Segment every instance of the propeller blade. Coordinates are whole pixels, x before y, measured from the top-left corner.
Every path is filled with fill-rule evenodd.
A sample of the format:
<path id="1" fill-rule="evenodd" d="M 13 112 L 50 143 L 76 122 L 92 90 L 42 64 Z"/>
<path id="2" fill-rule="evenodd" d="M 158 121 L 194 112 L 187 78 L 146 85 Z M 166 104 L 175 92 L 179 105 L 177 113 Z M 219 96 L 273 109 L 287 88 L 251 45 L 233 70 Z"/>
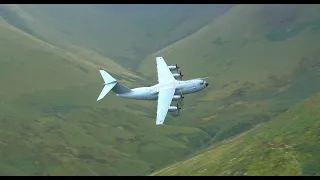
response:
<path id="1" fill-rule="evenodd" d="M 180 90 L 181 99 L 185 98 L 184 97 L 182 93 L 182 90 Z"/>
<path id="2" fill-rule="evenodd" d="M 179 102 L 180 102 L 183 107 L 184 104 L 184 100 L 183 102 L 184 98 L 184 97 L 182 93 L 182 90 L 180 90 L 180 94 L 181 98 Z"/>
<path id="3" fill-rule="evenodd" d="M 176 69 L 178 74 L 178 70 L 180 67 L 179 68 L 177 63 L 176 65 Z"/>
<path id="4" fill-rule="evenodd" d="M 180 106 L 179 108 L 179 103 L 177 103 L 177 109 L 180 110 L 181 108 Z"/>
<path id="5" fill-rule="evenodd" d="M 184 76 L 180 70 L 180 74 L 179 72 L 180 76 L 180 80 L 182 80 L 183 75 Z"/>

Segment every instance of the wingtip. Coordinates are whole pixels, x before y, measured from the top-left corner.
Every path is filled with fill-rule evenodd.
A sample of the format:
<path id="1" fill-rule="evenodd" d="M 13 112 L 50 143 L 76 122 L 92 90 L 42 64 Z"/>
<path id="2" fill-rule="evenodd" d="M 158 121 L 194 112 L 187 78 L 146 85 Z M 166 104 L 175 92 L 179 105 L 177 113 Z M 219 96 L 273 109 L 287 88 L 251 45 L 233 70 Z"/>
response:
<path id="1" fill-rule="evenodd" d="M 161 56 L 157 56 L 159 57 L 156 57 L 157 62 L 159 60 L 163 60 L 163 57 Z"/>
<path id="2" fill-rule="evenodd" d="M 164 121 L 156 121 L 156 125 L 162 125 Z"/>

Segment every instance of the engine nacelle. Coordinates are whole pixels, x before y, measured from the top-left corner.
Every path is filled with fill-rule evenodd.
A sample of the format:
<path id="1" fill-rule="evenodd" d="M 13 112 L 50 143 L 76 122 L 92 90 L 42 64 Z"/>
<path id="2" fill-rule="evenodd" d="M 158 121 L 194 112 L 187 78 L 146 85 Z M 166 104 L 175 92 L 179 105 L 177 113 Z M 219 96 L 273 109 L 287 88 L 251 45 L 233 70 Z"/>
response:
<path id="1" fill-rule="evenodd" d="M 169 112 L 173 112 L 178 110 L 178 107 L 174 106 L 169 106 L 168 110 Z"/>
<path id="2" fill-rule="evenodd" d="M 182 77 L 181 76 L 181 75 L 177 73 L 173 73 L 175 74 L 172 74 L 175 79 Z"/>
<path id="3" fill-rule="evenodd" d="M 177 69 L 177 66 L 173 65 L 169 66 L 168 67 L 170 71 L 173 71 Z"/>
<path id="4" fill-rule="evenodd" d="M 183 98 L 182 97 L 181 95 L 174 95 L 172 99 L 173 101 L 177 101 Z"/>

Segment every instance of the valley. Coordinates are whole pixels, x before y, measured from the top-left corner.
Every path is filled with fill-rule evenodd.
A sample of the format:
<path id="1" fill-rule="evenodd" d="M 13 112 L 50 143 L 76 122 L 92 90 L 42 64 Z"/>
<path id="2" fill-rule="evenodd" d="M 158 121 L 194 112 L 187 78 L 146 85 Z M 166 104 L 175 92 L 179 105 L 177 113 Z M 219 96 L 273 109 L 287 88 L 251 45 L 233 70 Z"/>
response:
<path id="1" fill-rule="evenodd" d="M 0 98 L 0 175 L 194 175 L 318 175 L 318 135 L 319 116 L 318 109 L 320 70 L 320 5 L 243 5 L 158 5 L 25 5 L 0 5 L 0 79 L 1 83 Z M 157 80 L 155 57 L 163 56 L 167 63 L 179 65 L 185 79 L 208 76 L 209 87 L 203 92 L 186 96 L 180 117 L 168 115 L 163 126 L 155 126 L 156 101 L 136 101 L 119 98 L 110 93 L 100 103 L 96 99 L 102 88 L 103 81 L 97 69 L 104 68 L 122 83 L 131 88 L 153 85 Z"/>

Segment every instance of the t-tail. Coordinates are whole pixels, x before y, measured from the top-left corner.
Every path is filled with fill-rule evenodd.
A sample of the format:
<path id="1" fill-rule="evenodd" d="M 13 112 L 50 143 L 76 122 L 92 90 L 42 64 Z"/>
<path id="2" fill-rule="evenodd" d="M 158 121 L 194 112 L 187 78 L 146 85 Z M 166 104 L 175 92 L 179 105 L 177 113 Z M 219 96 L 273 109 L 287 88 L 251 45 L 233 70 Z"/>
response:
<path id="1" fill-rule="evenodd" d="M 126 93 L 131 91 L 131 90 L 120 83 L 104 70 L 99 70 L 100 73 L 104 81 L 103 88 L 97 100 L 98 101 L 100 100 L 112 90 L 114 92 L 118 94 L 121 94 Z"/>

